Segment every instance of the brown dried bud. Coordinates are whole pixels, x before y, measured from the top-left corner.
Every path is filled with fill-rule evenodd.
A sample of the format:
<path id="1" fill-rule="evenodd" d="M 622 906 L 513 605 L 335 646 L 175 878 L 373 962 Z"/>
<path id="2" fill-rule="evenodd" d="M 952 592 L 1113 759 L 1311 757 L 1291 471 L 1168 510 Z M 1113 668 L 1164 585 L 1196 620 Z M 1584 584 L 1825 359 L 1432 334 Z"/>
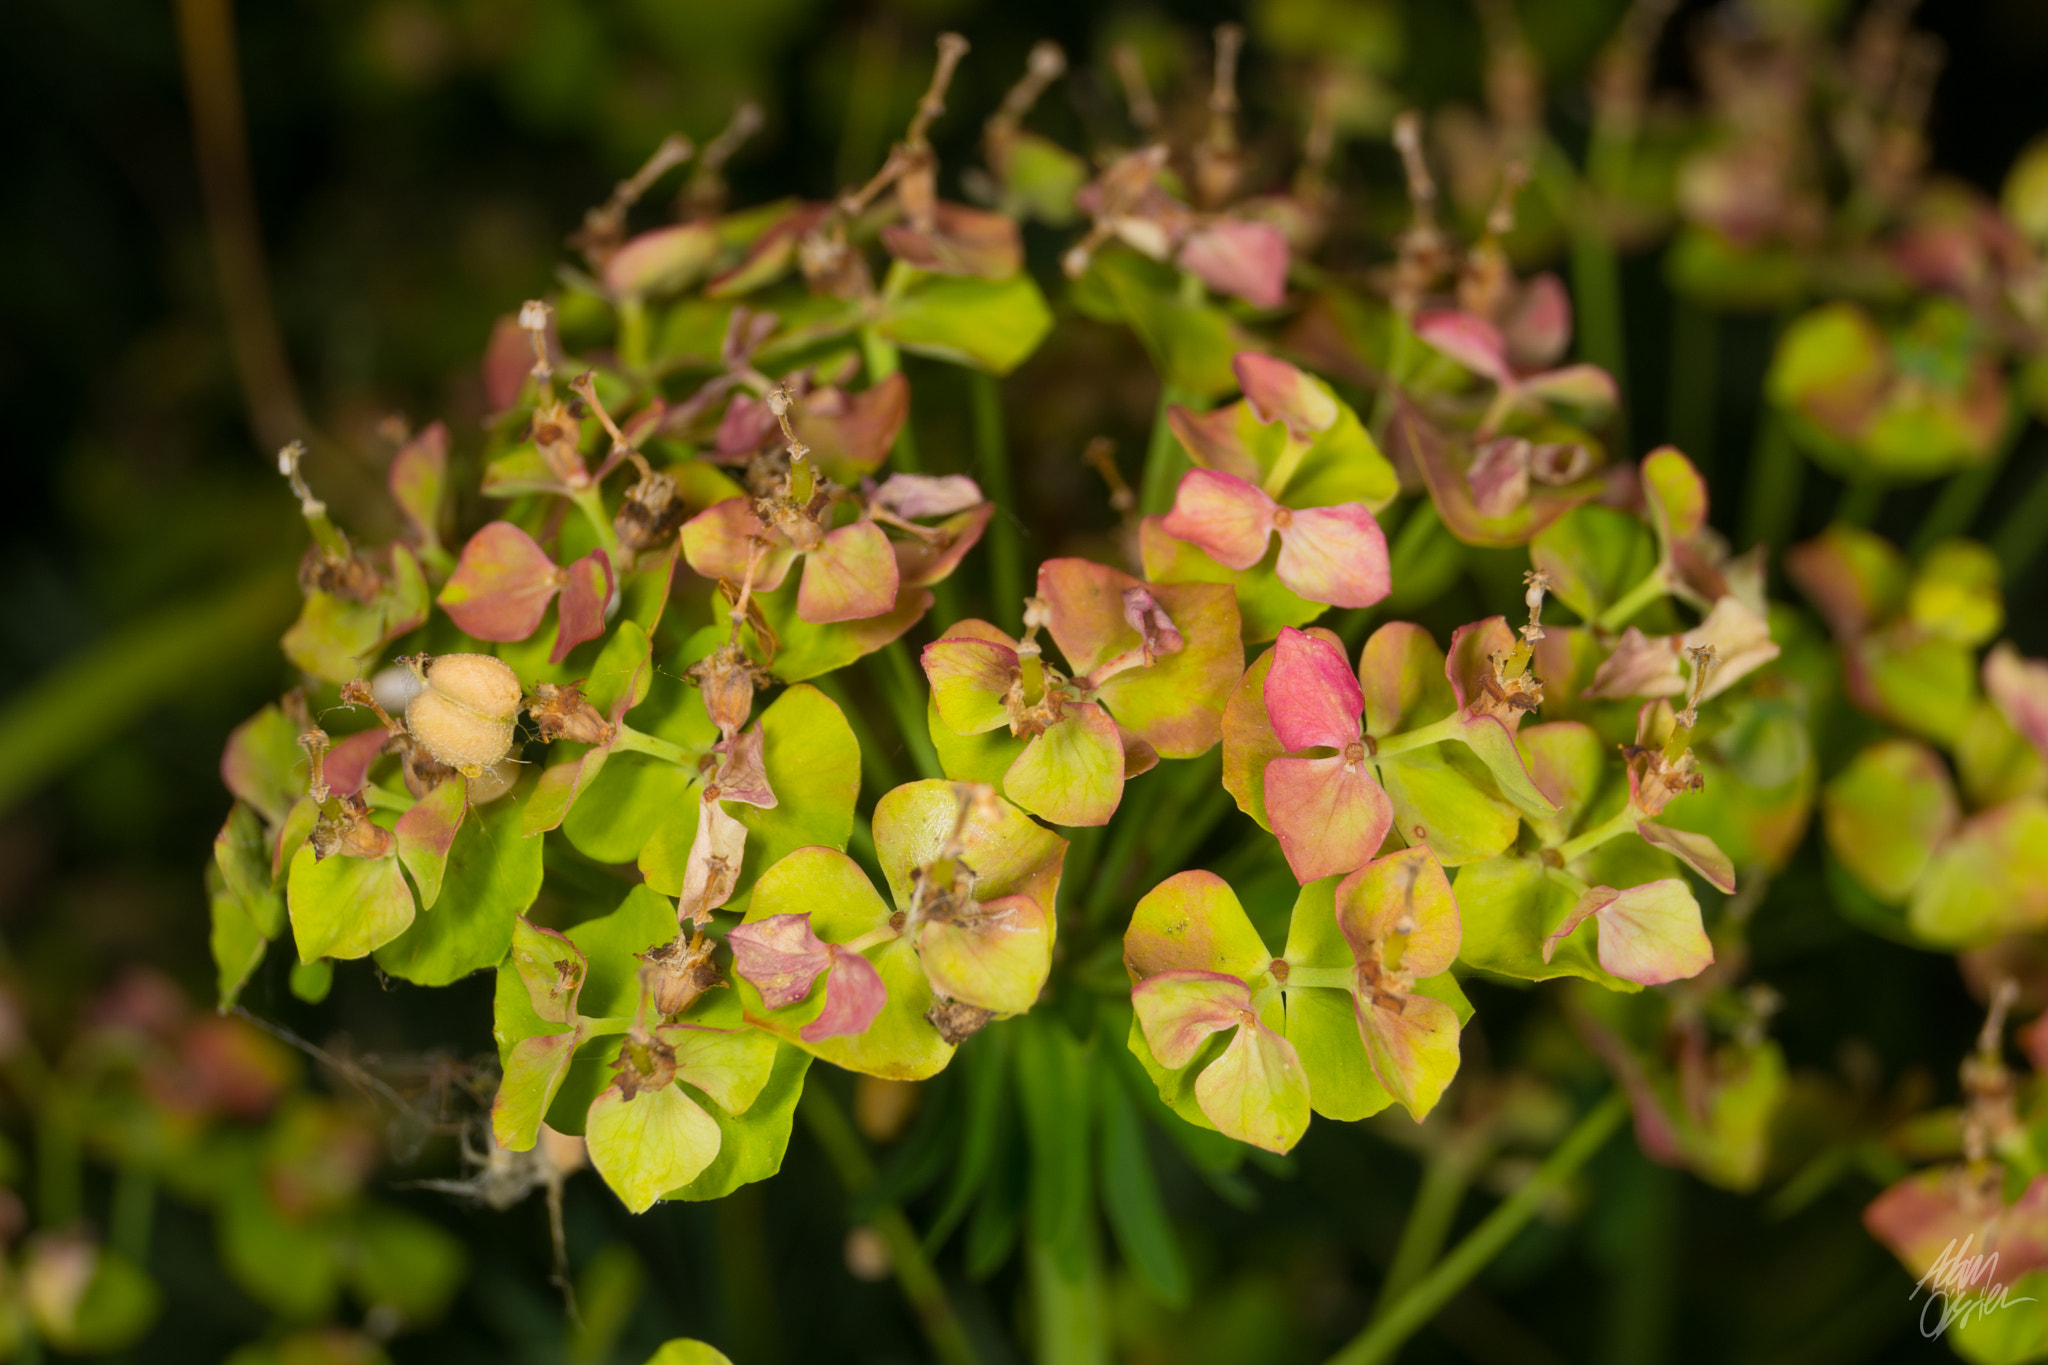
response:
<path id="1" fill-rule="evenodd" d="M 687 508 L 679 496 L 675 480 L 671 475 L 661 472 L 650 472 L 629 488 L 615 518 L 615 530 L 622 546 L 635 551 L 652 548 L 677 529 L 685 518 Z"/>
<path id="2" fill-rule="evenodd" d="M 429 658 L 423 655 L 410 662 L 425 686 L 406 708 L 405 721 L 408 732 L 436 760 L 472 777 L 509 755 L 513 739 L 513 727 L 523 701 L 520 685 L 511 667 L 492 655 L 453 654 Z"/>
<path id="3" fill-rule="evenodd" d="M 641 980 L 648 990 L 655 1012 L 666 1019 L 684 1012 L 708 990 L 727 984 L 713 961 L 713 944 L 700 932 L 694 939 L 687 940 L 680 934 L 673 940 L 637 955 L 647 965 L 641 969 Z"/>
<path id="4" fill-rule="evenodd" d="M 615 1081 L 629 1100 L 638 1094 L 662 1090 L 675 1080 L 675 1059 L 673 1049 L 652 1037 L 640 1037 L 629 1033 L 624 1041 L 615 1066 Z"/>
<path id="5" fill-rule="evenodd" d="M 373 859 L 390 856 L 395 844 L 394 834 L 372 823 L 368 806 L 359 794 L 341 797 L 339 814 L 321 817 L 309 837 L 317 862 L 335 854 L 360 858 Z"/>
<path id="6" fill-rule="evenodd" d="M 373 602 L 384 589 L 384 579 L 367 560 L 355 554 L 343 556 L 334 553 L 316 542 L 308 546 L 299 566 L 298 577 L 302 591 L 307 593 L 320 592 L 362 604 Z"/>
<path id="7" fill-rule="evenodd" d="M 924 1017 L 949 1046 L 957 1046 L 987 1025 L 994 1017 L 994 1012 L 951 999 L 937 998 Z"/>
<path id="8" fill-rule="evenodd" d="M 578 683 L 559 685 L 539 683 L 524 704 L 540 738 L 546 743 L 561 740 L 597 745 L 608 744 L 616 737 L 617 730 L 583 695 Z"/>
<path id="9" fill-rule="evenodd" d="M 687 678 L 702 691 L 707 713 L 723 735 L 729 738 L 745 726 L 750 717 L 756 683 L 763 680 L 762 672 L 734 641 L 729 641 L 687 670 Z"/>

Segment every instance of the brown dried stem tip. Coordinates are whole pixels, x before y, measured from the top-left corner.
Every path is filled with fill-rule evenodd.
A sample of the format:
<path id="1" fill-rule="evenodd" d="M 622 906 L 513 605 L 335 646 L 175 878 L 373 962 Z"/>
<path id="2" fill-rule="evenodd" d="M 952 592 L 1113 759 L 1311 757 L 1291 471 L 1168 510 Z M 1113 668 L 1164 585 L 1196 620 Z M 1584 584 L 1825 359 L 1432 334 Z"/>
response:
<path id="1" fill-rule="evenodd" d="M 1126 42 L 1118 45 L 1113 52 L 1113 60 L 1125 94 L 1131 120 L 1134 126 L 1149 138 L 1156 135 L 1161 123 L 1160 111 L 1148 85 L 1141 55 L 1134 44 Z"/>
<path id="2" fill-rule="evenodd" d="M 1209 103 L 1210 121 L 1206 140 L 1194 151 L 1196 189 L 1204 207 L 1215 209 L 1233 197 L 1243 165 L 1238 151 L 1236 120 L 1239 104 L 1236 88 L 1238 62 L 1245 36 L 1242 26 L 1226 22 L 1215 29 L 1215 69 Z"/>
<path id="3" fill-rule="evenodd" d="M 1438 191 L 1422 149 L 1422 115 L 1410 109 L 1397 117 L 1391 137 L 1402 158 L 1412 210 L 1411 226 L 1397 238 L 1397 255 L 1391 300 L 1398 314 L 1411 315 L 1449 260 L 1448 244 L 1436 218 Z"/>
<path id="4" fill-rule="evenodd" d="M 664 173 L 688 160 L 694 153 L 694 146 L 688 138 L 679 133 L 670 133 L 633 175 L 617 183 L 610 197 L 602 204 L 587 211 L 582 226 L 572 238 L 572 244 L 580 250 L 593 268 L 600 268 L 624 240 L 626 215 Z"/>
<path id="5" fill-rule="evenodd" d="M 714 945 L 700 929 L 690 938 L 679 932 L 675 939 L 637 955 L 645 965 L 640 970 L 640 978 L 653 1010 L 664 1018 L 672 1018 L 690 1008 L 705 992 L 728 984 L 718 970 L 714 960 Z"/>
<path id="6" fill-rule="evenodd" d="M 684 217 L 701 220 L 715 218 L 723 209 L 728 190 L 722 174 L 724 166 L 743 144 L 764 126 L 764 116 L 760 104 L 748 99 L 738 105 L 726 127 L 703 147 L 681 197 Z"/>
<path id="7" fill-rule="evenodd" d="M 560 740 L 596 745 L 608 744 L 616 737 L 617 729 L 584 696 L 579 682 L 560 685 L 539 682 L 523 704 L 541 741 L 550 743 Z"/>
<path id="8" fill-rule="evenodd" d="M 1000 174 L 1006 174 L 1015 139 L 1023 119 L 1051 83 L 1066 72 L 1066 59 L 1063 49 L 1056 43 L 1046 40 L 1035 44 L 1028 57 L 1025 72 L 1006 94 L 998 109 L 985 124 L 985 143 L 989 164 Z"/>
<path id="9" fill-rule="evenodd" d="M 527 333 L 535 356 L 535 363 L 530 372 L 539 389 L 540 400 L 544 404 L 552 401 L 552 371 L 547 340 L 547 333 L 552 317 L 552 307 L 543 300 L 529 300 L 522 305 L 518 318 L 518 326 Z"/>

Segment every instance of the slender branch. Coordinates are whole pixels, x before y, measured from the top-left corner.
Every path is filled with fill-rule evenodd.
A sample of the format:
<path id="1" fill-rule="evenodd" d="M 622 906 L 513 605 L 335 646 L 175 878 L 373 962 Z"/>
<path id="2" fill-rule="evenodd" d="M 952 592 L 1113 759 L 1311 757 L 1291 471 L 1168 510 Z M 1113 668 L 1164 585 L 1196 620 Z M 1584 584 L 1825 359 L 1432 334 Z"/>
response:
<path id="1" fill-rule="evenodd" d="M 907 1217 L 894 1202 L 875 1205 L 869 1220 L 889 1251 L 891 1266 L 899 1285 L 918 1316 L 935 1354 L 947 1365 L 979 1365 L 976 1353 L 950 1302 L 942 1282 Z M 841 1108 L 822 1083 L 813 1082 L 805 1088 L 798 1105 L 810 1132 L 834 1168 L 851 1199 L 856 1199 L 873 1187 L 877 1178 L 876 1166 Z"/>
<path id="2" fill-rule="evenodd" d="M 1542 1205 L 1582 1167 L 1620 1127 L 1627 1113 L 1627 1099 L 1617 1090 L 1595 1105 L 1524 1184 L 1501 1203 L 1427 1275 L 1328 1361 L 1326 1365 L 1380 1365 L 1393 1359 L 1401 1346 L 1460 1291 L 1535 1217 Z"/>
<path id="3" fill-rule="evenodd" d="M 1799 499 L 1804 477 L 1804 461 L 1793 442 L 1790 431 L 1782 416 L 1766 406 L 1751 459 L 1743 521 L 1744 546 L 1763 544 L 1775 550 L 1782 547 L 1796 525 Z"/>
<path id="4" fill-rule="evenodd" d="M 1421 1182 L 1405 1221 L 1375 1309 L 1375 1318 L 1382 1317 L 1419 1282 L 1438 1258 L 1470 1184 L 1471 1163 L 1454 1136 L 1442 1147 L 1430 1152 L 1423 1164 Z"/>
<path id="5" fill-rule="evenodd" d="M 620 720 L 612 746 L 615 751 L 636 752 L 667 761 L 689 770 L 695 770 L 704 756 L 670 742 L 634 729 Z"/>
<path id="6" fill-rule="evenodd" d="M 1600 613 L 1593 623 L 1598 628 L 1610 631 L 1619 630 L 1643 610 L 1667 594 L 1669 587 L 1667 569 L 1660 563 L 1621 598 Z"/>
<path id="7" fill-rule="evenodd" d="M 176 16 L 203 201 L 230 343 L 254 434 L 266 452 L 308 432 L 308 424 L 291 370 L 271 295 L 248 154 L 231 0 L 177 0 Z"/>
<path id="8" fill-rule="evenodd" d="M 1189 464 L 1167 422 L 1170 407 L 1190 397 L 1169 382 L 1163 382 L 1151 431 L 1140 489 L 1139 510 L 1141 514 L 1165 513 L 1172 505 L 1181 474 Z"/>
<path id="9" fill-rule="evenodd" d="M 1562 845 L 1558 850 L 1559 857 L 1567 865 L 1611 840 L 1634 830 L 1639 817 L 1632 807 L 1627 806 L 1601 824 Z"/>
<path id="10" fill-rule="evenodd" d="M 1000 381 L 993 375 L 977 370 L 969 372 L 972 399 L 977 465 L 983 492 L 995 507 L 988 529 L 993 622 L 1014 633 L 1021 629 L 1021 601 L 1025 591 L 1023 555 L 1004 424 Z"/>
<path id="11" fill-rule="evenodd" d="M 46 781 L 122 737 L 128 726 L 166 697 L 182 695 L 240 659 L 272 647 L 278 630 L 289 620 L 297 586 L 281 567 L 267 567 L 214 597 L 172 605 L 114 631 L 11 696 L 0 707 L 0 812 L 7 810 Z"/>
<path id="12" fill-rule="evenodd" d="M 1953 475 L 1946 483 L 1933 507 L 1921 521 L 1909 546 L 1909 554 L 1917 560 L 1941 540 L 1963 534 L 1968 530 L 2030 425 L 2023 409 L 2008 424 L 2004 439 L 1983 464 Z"/>

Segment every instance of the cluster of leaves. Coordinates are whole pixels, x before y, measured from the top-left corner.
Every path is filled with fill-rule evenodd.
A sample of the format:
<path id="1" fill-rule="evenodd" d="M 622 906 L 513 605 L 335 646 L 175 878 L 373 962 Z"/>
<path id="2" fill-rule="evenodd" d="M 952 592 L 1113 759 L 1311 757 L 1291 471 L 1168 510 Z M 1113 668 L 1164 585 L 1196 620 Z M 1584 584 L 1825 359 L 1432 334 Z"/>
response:
<path id="1" fill-rule="evenodd" d="M 1678 448 L 1628 458 L 1616 353 L 1570 363 L 1575 309 L 1556 275 L 1518 268 L 1563 231 L 1590 250 L 1680 221 L 1669 258 L 1679 289 L 1721 307 L 1826 299 L 1783 331 L 1769 392 L 1788 438 L 1854 485 L 1922 479 L 1988 462 L 2014 427 L 2010 375 L 2040 353 L 2038 248 L 1989 206 L 1919 179 L 1909 56 L 1871 89 L 1851 85 L 1831 125 L 1861 200 L 1835 211 L 1815 197 L 1801 26 L 1708 45 L 1710 114 L 1678 139 L 1642 109 L 1659 6 L 1640 6 L 1611 41 L 1586 175 L 1566 164 L 1529 109 L 1530 56 L 1510 17 L 1489 32 L 1493 108 L 1438 129 L 1473 232 L 1445 226 L 1419 116 L 1395 122 L 1413 213 L 1381 269 L 1353 278 L 1312 264 L 1335 224 L 1329 107 L 1287 192 L 1252 193 L 1235 119 L 1236 32 L 1221 32 L 1206 127 L 1176 139 L 1134 76 L 1136 145 L 1086 161 L 1021 126 L 1063 61 L 1042 48 L 988 129 L 978 206 L 942 200 L 929 132 L 966 45 L 949 36 L 919 111 L 877 175 L 834 200 L 727 210 L 723 136 L 697 156 L 678 222 L 632 233 L 628 213 L 692 148 L 676 138 L 584 221 L 560 294 L 500 323 L 483 368 L 493 408 L 479 489 L 495 515 L 455 546 L 449 438 L 434 426 L 403 442 L 390 467 L 402 538 L 366 551 L 332 523 L 289 449 L 282 461 L 310 530 L 303 613 L 284 642 L 306 685 L 235 732 L 222 765 L 236 802 L 216 847 L 213 943 L 225 1003 L 289 931 L 295 991 L 314 1000 L 351 959 L 423 987 L 496 972 L 488 1163 L 575 1139 L 628 1209 L 720 1197 L 779 1169 L 813 1059 L 891 1082 L 929 1079 L 970 1047 L 976 1128 L 938 1236 L 979 1200 L 976 1259 L 1006 1256 L 1018 1218 L 988 1145 L 1014 1074 L 1034 1150 L 1101 1145 L 1111 1226 L 1156 1288 L 1186 1293 L 1135 1138 L 1138 1112 L 1179 1116 L 1182 1142 L 1211 1175 L 1300 1142 L 1312 1117 L 1429 1116 L 1459 1073 L 1469 980 L 1569 981 L 1569 1016 L 1628 1097 L 1644 1151 L 1733 1189 L 1759 1183 L 1787 1078 L 1764 987 L 1747 987 L 1746 916 L 1801 843 L 1817 800 L 1841 896 L 1876 931 L 1939 948 L 1977 947 L 2048 923 L 2048 667 L 2001 646 L 1997 562 L 1950 538 L 1909 559 L 1847 524 L 1788 554 L 1785 567 L 1838 640 L 1766 594 L 1768 544 L 1739 555 L 1710 522 L 1707 482 Z M 1024 221 L 1063 231 L 1064 308 L 1135 334 L 1165 390 L 1138 491 L 1112 480 L 1125 517 L 1122 566 L 1059 555 L 1024 589 L 999 439 L 978 452 L 977 479 L 920 461 L 903 351 L 965 369 L 992 392 L 1054 325 L 1045 287 L 1025 269 Z M 1510 610 L 1433 633 L 1405 619 L 1465 569 Z M 1884 737 L 1829 774 L 1815 737 L 1837 682 Z M 1234 807 L 1258 831 L 1215 872 L 1183 865 Z M 875 685 L 922 777 L 905 782 L 853 691 Z M 1279 954 L 1246 906 L 1263 867 L 1291 897 Z M 987 617 L 961 612 L 961 567 L 986 536 L 992 557 Z M 1090 1237 L 1050 1194 L 1038 1233 L 1063 1257 Z M 557 873 L 571 862 L 619 871 L 605 898 Z"/>

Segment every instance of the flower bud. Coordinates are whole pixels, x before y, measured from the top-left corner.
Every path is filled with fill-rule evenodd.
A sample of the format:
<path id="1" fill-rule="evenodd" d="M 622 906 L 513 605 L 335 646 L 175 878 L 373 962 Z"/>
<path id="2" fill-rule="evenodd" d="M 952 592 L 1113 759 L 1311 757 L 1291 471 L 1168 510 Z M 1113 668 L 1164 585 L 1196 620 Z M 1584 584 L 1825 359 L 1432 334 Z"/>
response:
<path id="1" fill-rule="evenodd" d="M 757 668 L 735 642 L 729 641 L 689 668 L 686 676 L 701 689 L 707 714 L 723 735 L 730 737 L 745 726 L 750 717 L 756 683 Z"/>
<path id="2" fill-rule="evenodd" d="M 700 933 L 694 940 L 687 940 L 682 936 L 637 955 L 647 965 L 641 969 L 641 978 L 648 990 L 655 1012 L 665 1018 L 671 1018 L 690 1008 L 705 991 L 726 984 L 714 963 L 712 943 Z"/>
<path id="3" fill-rule="evenodd" d="M 533 694 L 524 704 L 543 742 L 562 740 L 588 744 L 608 744 L 618 732 L 584 697 L 578 684 L 557 685 L 538 683 Z"/>
<path id="4" fill-rule="evenodd" d="M 414 665 L 424 685 L 404 711 L 407 730 L 432 758 L 471 777 L 506 757 L 512 747 L 514 722 L 522 706 L 522 691 L 512 667 L 491 655 L 453 654 L 417 660 Z"/>

